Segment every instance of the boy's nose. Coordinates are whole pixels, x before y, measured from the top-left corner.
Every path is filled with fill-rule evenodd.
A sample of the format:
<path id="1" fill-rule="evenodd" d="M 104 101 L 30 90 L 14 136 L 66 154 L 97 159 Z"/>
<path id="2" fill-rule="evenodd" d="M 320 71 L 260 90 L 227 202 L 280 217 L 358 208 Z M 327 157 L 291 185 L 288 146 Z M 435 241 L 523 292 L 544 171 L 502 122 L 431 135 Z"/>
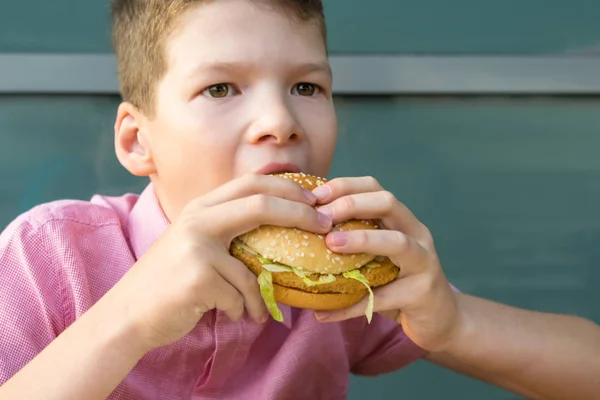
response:
<path id="1" fill-rule="evenodd" d="M 291 141 L 296 141 L 300 139 L 302 135 L 301 129 L 292 112 L 283 103 L 274 107 L 265 107 L 260 113 L 258 117 L 252 125 L 250 129 L 248 141 L 255 144 L 269 142 L 274 144 L 281 145 L 285 144 Z"/>

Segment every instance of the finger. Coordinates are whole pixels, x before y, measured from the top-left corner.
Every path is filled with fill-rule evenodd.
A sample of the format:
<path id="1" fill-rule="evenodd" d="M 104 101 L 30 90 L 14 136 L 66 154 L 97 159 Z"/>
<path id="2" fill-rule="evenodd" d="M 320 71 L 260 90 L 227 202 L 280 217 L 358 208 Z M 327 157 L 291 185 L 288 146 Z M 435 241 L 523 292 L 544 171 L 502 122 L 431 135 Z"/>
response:
<path id="1" fill-rule="evenodd" d="M 326 236 L 326 244 L 333 252 L 346 254 L 359 253 L 375 254 L 381 256 L 388 256 L 392 262 L 400 268 L 400 277 L 415 274 L 421 272 L 430 265 L 432 255 L 413 238 L 398 231 L 386 230 L 359 230 L 350 232 L 344 231 L 332 232 Z"/>
<path id="2" fill-rule="evenodd" d="M 291 180 L 281 178 L 274 176 L 250 173 L 229 182 L 202 197 L 200 202 L 203 206 L 207 207 L 250 196 L 257 194 L 263 194 L 282 198 L 312 205 L 316 204 L 316 197 L 309 191 L 304 189 L 299 185 Z"/>
<path id="3" fill-rule="evenodd" d="M 200 222 L 215 234 L 229 241 L 242 234 L 250 231 L 262 225 L 272 225 L 291 228 L 296 228 L 311 232 L 325 234 L 331 230 L 332 225 L 331 218 L 319 212 L 312 206 L 276 197 L 264 195 L 255 195 L 241 199 L 237 199 L 211 208 L 209 213 L 202 215 L 203 221 Z"/>
<path id="4" fill-rule="evenodd" d="M 380 190 L 380 191 L 347 195 L 339 198 L 326 205 L 322 206 L 318 208 L 319 212 L 323 213 L 331 217 L 334 224 L 351 219 L 378 219 L 388 229 L 400 231 L 420 240 L 426 240 L 429 236 L 428 230 L 406 206 L 402 203 L 391 193 L 387 191 Z"/>
<path id="5" fill-rule="evenodd" d="M 315 194 L 318 199 L 318 204 L 325 204 L 341 197 L 353 194 L 380 191 L 383 189 L 377 180 L 372 177 L 350 177 L 348 178 L 337 178 L 333 179 L 313 190 L 313 194 Z"/>
<path id="6" fill-rule="evenodd" d="M 398 310 L 402 310 L 406 308 L 411 304 L 415 304 L 415 299 L 421 298 L 426 287 L 422 276 L 413 276 L 407 278 L 398 280 L 381 287 L 374 289 L 374 312 L 393 318 L 397 321 L 400 314 Z M 366 296 L 361 301 L 353 305 L 343 309 L 330 311 L 319 311 L 315 313 L 316 319 L 323 322 L 330 322 L 341 321 L 353 318 L 364 316 L 368 301 L 368 296 Z"/>
<path id="7" fill-rule="evenodd" d="M 240 261 L 228 255 L 224 255 L 221 259 L 216 262 L 215 268 L 220 275 L 242 295 L 245 309 L 253 320 L 258 323 L 264 323 L 267 319 L 267 309 L 261 296 L 259 286 L 255 275 Z"/>
<path id="8" fill-rule="evenodd" d="M 235 288 L 224 279 L 220 279 L 214 283 L 213 288 L 216 295 L 215 308 L 224 312 L 230 320 L 235 322 L 241 320 L 245 311 L 243 295 Z"/>

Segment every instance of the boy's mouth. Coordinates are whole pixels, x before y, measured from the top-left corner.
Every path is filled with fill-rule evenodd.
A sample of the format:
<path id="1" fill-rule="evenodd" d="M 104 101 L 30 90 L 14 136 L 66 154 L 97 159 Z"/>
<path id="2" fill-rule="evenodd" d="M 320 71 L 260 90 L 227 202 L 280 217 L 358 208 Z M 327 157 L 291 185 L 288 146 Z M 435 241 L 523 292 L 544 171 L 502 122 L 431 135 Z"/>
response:
<path id="1" fill-rule="evenodd" d="M 256 173 L 266 175 L 278 173 L 297 173 L 301 172 L 301 168 L 297 165 L 292 163 L 278 162 L 273 162 L 265 165 L 256 171 Z"/>

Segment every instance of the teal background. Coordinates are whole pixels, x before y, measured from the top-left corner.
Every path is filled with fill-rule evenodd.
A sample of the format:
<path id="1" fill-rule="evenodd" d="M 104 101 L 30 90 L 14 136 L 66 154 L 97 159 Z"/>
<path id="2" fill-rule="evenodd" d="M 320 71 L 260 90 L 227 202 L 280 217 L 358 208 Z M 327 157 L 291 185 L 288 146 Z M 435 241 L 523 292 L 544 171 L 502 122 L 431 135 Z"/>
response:
<path id="1" fill-rule="evenodd" d="M 593 290 L 600 285 L 600 211 L 600 156 L 600 102 L 597 98 L 403 97 L 356 97 L 336 97 L 340 126 L 340 140 L 332 175 L 374 175 L 401 199 L 432 229 L 448 277 L 463 291 L 521 307 L 547 311 L 578 314 L 600 322 L 600 295 Z M 600 48 L 600 2 L 575 0 L 481 2 L 473 0 L 441 1 L 325 0 L 333 54 L 528 54 L 573 52 Z M 117 162 L 113 151 L 112 124 L 119 99 L 115 96 L 66 96 L 0 95 L 0 227 L 36 204 L 61 198 L 87 199 L 95 193 L 116 194 L 141 191 L 146 181 L 129 176 Z M 0 7 L 0 52 L 110 52 L 106 0 L 9 2 Z M 514 395 L 422 362 L 389 375 L 373 379 L 352 377 L 350 399 L 379 398 L 489 400 L 517 399 Z"/>
<path id="2" fill-rule="evenodd" d="M 596 0 L 514 0 L 494 1 L 460 0 L 449 1 L 439 0 L 324 0 L 329 29 L 330 48 L 333 53 L 470 53 L 474 54 L 493 53 L 522 53 L 571 52 L 597 48 L 600 44 L 600 7 Z M 51 1 L 35 0 L 7 1 L 0 14 L 0 51 L 53 52 L 110 52 L 108 0 L 57 0 Z"/>

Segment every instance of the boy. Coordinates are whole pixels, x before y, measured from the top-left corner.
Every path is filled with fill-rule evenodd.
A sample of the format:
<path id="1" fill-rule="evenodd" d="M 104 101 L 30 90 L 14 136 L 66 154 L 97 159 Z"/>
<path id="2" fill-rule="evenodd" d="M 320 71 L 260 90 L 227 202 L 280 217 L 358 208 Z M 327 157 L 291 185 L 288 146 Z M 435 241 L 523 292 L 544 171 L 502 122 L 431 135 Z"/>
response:
<path id="1" fill-rule="evenodd" d="M 321 5 L 319 0 L 196 0 L 115 0 L 113 6 L 114 34 L 123 98 L 115 123 L 115 144 L 118 160 L 134 175 L 150 177 L 151 183 L 141 196 L 94 197 L 91 202 L 62 201 L 37 207 L 14 221 L 0 237 L 0 309 L 2 332 L 0 356 L 0 399 L 26 398 L 37 399 L 264 399 L 345 398 L 349 372 L 372 375 L 393 371 L 421 357 L 533 397 L 590 398 L 597 385 L 598 358 L 588 357 L 600 335 L 595 325 L 576 318 L 545 316 L 510 309 L 453 292 L 444 277 L 428 230 L 403 205 L 370 178 L 338 178 L 312 194 L 268 173 L 299 170 L 326 177 L 335 147 L 336 127 Z M 262 224 L 296 227 L 326 235 L 331 250 L 386 254 L 402 269 L 400 279 L 377 292 L 376 312 L 371 325 L 361 318 L 363 303 L 330 315 L 283 307 L 284 325 L 269 319 L 254 276 L 226 251 L 233 238 Z M 371 233 L 329 234 L 332 224 L 349 217 L 381 219 L 387 229 Z M 568 329 L 581 330 L 580 342 L 568 347 Z M 550 339 L 543 336 L 552 323 L 555 334 Z"/>

